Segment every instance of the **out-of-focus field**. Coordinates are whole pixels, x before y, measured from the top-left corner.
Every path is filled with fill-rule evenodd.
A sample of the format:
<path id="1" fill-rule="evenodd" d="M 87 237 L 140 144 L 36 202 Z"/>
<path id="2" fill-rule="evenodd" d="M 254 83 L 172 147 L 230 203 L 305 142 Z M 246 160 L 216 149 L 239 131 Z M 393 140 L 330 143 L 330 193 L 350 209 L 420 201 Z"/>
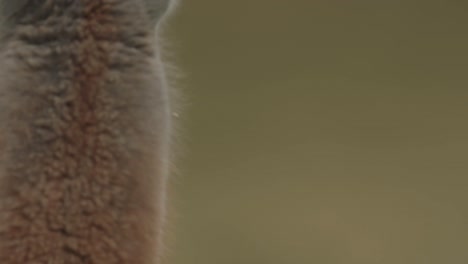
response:
<path id="1" fill-rule="evenodd" d="M 468 1 L 402 1 L 246 0 L 240 1 L 186 0 L 167 32 L 177 56 L 177 63 L 185 75 L 182 85 L 186 101 L 181 140 L 184 154 L 178 164 L 180 172 L 172 181 L 176 240 L 171 246 L 170 264 L 417 264 L 468 263 Z"/>

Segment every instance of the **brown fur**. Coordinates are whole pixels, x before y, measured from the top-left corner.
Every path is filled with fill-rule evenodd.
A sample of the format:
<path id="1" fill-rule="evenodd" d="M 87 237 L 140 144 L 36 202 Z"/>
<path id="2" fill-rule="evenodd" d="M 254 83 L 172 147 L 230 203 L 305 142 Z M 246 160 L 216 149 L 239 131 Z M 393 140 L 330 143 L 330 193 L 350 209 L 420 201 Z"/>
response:
<path id="1" fill-rule="evenodd" d="M 0 76 L 0 264 L 152 264 L 159 263 L 161 232 L 163 219 L 170 124 L 169 102 L 157 44 L 157 19 L 148 12 L 147 0 L 31 0 L 23 6 L 8 7 L 5 12 L 1 43 Z"/>

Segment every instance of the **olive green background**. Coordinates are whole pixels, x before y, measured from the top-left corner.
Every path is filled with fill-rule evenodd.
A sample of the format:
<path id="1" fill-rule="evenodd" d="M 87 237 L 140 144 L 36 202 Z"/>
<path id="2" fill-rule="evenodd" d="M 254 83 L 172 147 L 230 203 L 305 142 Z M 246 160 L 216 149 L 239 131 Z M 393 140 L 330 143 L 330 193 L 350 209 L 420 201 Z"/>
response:
<path id="1" fill-rule="evenodd" d="M 180 129 L 178 172 L 172 182 L 173 221 L 169 233 L 176 238 L 170 245 L 168 263 L 181 264 L 368 264 L 413 264 L 468 263 L 468 15 L 468 1 L 240 0 L 185 0 L 171 22 L 166 33 L 175 55 L 174 60 L 184 75 L 179 82 L 185 102 Z"/>

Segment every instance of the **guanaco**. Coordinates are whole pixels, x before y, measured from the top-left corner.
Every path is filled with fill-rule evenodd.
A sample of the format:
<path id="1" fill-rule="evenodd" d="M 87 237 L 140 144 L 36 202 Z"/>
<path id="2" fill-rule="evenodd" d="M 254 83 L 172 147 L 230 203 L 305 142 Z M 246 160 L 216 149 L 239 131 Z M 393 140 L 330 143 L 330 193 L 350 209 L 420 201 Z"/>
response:
<path id="1" fill-rule="evenodd" d="M 170 98 L 160 52 L 158 33 L 162 18 L 173 3 L 168 0 L 0 0 L 0 239 L 0 264 L 159 264 L 162 253 L 161 241 L 165 210 L 166 185 L 170 152 L 171 118 Z"/>

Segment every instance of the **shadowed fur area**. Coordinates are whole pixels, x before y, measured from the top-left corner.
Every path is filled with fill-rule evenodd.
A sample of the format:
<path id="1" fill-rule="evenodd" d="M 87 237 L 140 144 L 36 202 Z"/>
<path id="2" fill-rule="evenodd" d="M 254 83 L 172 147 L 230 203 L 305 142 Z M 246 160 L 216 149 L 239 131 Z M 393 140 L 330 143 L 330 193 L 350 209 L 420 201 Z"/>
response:
<path id="1" fill-rule="evenodd" d="M 157 45 L 157 22 L 164 10 L 154 12 L 156 6 L 168 6 L 160 0 L 152 7 L 148 0 L 67 0 L 19 1 L 15 4 L 6 0 L 3 4 L 0 52 L 0 264 L 160 264 L 162 227 L 165 211 L 164 205 L 171 125 L 168 92 Z"/>

